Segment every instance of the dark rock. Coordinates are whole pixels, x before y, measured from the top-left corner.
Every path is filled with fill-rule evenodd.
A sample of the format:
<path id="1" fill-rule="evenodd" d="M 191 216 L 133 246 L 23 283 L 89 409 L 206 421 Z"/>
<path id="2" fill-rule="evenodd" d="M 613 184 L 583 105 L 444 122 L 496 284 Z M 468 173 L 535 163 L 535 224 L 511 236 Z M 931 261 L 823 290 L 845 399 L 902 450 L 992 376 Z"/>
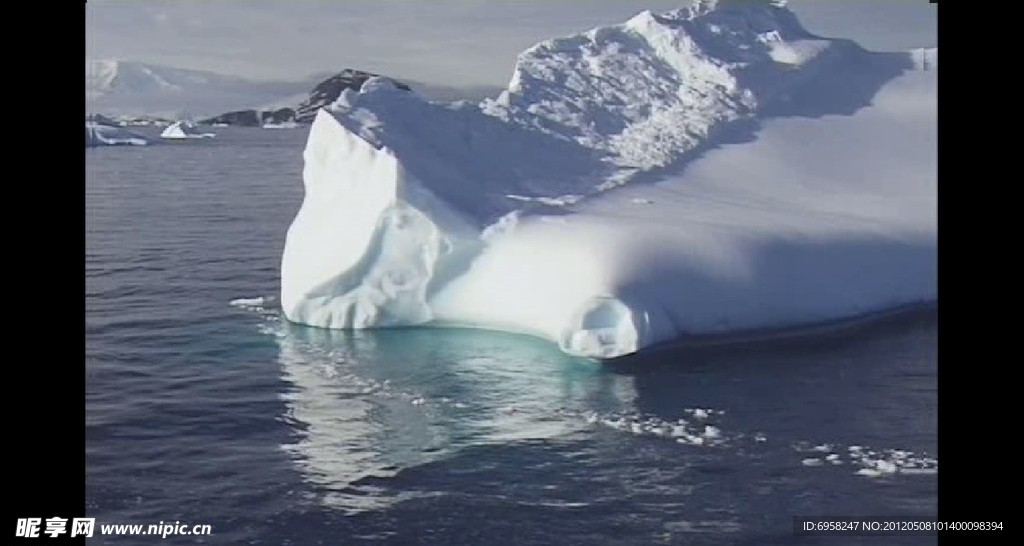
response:
<path id="1" fill-rule="evenodd" d="M 351 69 L 347 69 L 319 83 L 313 90 L 308 98 L 298 105 L 296 112 L 296 121 L 303 123 L 311 122 L 319 109 L 328 105 L 335 101 L 346 88 L 359 91 L 364 83 L 371 78 L 380 76 L 372 73 Z M 411 91 L 410 87 L 397 81 L 391 80 L 397 88 L 407 91 Z"/>
<path id="2" fill-rule="evenodd" d="M 265 111 L 251 109 L 230 112 L 201 121 L 204 124 L 223 124 L 239 126 L 261 126 L 268 123 L 280 124 L 292 121 L 300 123 L 311 123 L 319 109 L 333 103 L 346 88 L 359 91 L 364 83 L 371 78 L 380 76 L 372 73 L 351 69 L 347 69 L 326 79 L 314 87 L 309 96 L 294 108 L 288 107 Z M 408 85 L 389 79 L 398 89 L 412 91 Z"/>
<path id="3" fill-rule="evenodd" d="M 263 112 L 263 124 L 271 123 L 280 124 L 295 121 L 296 117 L 296 114 L 294 110 L 290 108 L 282 108 L 274 111 L 267 111 Z"/>
<path id="4" fill-rule="evenodd" d="M 201 121 L 200 123 L 212 125 L 215 124 L 223 124 L 241 126 L 261 126 L 261 112 L 251 109 L 225 113 L 218 116 Z"/>

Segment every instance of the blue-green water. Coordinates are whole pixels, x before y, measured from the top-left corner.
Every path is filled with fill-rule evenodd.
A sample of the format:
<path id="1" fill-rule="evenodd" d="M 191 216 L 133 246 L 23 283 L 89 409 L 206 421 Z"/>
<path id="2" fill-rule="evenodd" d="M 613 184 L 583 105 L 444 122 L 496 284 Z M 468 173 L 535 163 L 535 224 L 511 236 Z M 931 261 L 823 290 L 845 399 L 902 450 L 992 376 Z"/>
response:
<path id="1" fill-rule="evenodd" d="M 929 313 L 905 316 L 849 333 L 780 343 L 672 351 L 611 366 L 567 357 L 549 343 L 521 336 L 482 331 L 405 329 L 352 333 L 324 331 L 283 323 L 273 303 L 230 305 L 233 300 L 275 295 L 284 233 L 301 200 L 301 154 L 306 130 L 220 129 L 217 140 L 87 150 L 86 341 L 86 434 L 87 514 L 101 524 L 174 522 L 212 525 L 212 537 L 168 537 L 169 543 L 346 544 L 369 542 L 405 544 L 832 544 L 837 539 L 793 536 L 792 516 L 935 516 L 937 502 L 936 323 Z M 935 537 L 844 537 L 842 544 L 935 543 Z M 868 459 L 899 463 L 901 472 L 864 475 Z M 94 543 L 151 543 L 154 537 L 96 537 Z"/>

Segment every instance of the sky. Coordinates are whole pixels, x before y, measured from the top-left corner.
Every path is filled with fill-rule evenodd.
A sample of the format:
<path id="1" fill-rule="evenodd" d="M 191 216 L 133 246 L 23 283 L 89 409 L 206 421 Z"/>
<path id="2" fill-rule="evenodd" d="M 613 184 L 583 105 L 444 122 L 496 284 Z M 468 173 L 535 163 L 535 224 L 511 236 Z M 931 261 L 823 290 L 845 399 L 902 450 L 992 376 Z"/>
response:
<path id="1" fill-rule="evenodd" d="M 421 82 L 453 86 L 504 86 L 511 74 L 517 53 L 539 41 L 624 21 L 642 10 L 665 11 L 688 4 L 687 0 L 101 0 L 90 0 L 86 6 L 86 57 L 90 59 L 118 59 L 217 72 L 264 80 L 306 80 L 311 76 L 351 67 Z M 937 46 L 936 7 L 925 0 L 790 0 L 790 5 L 811 32 L 830 37 L 852 38 L 871 50 L 894 50 Z"/>

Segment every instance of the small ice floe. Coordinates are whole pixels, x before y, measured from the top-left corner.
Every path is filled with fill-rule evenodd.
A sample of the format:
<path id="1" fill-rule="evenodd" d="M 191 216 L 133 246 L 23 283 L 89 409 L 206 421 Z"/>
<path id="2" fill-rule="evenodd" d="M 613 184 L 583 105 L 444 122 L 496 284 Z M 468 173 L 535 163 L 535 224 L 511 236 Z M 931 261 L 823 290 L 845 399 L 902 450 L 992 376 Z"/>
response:
<path id="1" fill-rule="evenodd" d="M 671 437 L 672 428 L 666 424 L 661 425 L 651 426 L 650 432 L 655 435 L 663 437 Z"/>
<path id="2" fill-rule="evenodd" d="M 645 198 L 634 198 L 630 201 L 635 204 L 646 205 L 653 204 L 653 201 L 649 199 Z"/>
<path id="3" fill-rule="evenodd" d="M 935 467 L 933 468 L 911 467 L 907 467 L 905 468 L 900 468 L 899 471 L 900 474 L 918 475 L 928 475 L 937 474 L 939 468 Z"/>
<path id="4" fill-rule="evenodd" d="M 923 454 L 916 454 L 912 451 L 899 449 L 876 449 L 860 445 L 840 446 L 833 444 L 826 444 L 814 445 L 803 441 L 792 444 L 795 450 L 806 454 L 819 453 L 828 453 L 824 457 L 824 461 L 833 465 L 843 465 L 844 461 L 840 452 L 847 451 L 849 458 L 846 462 L 860 468 L 854 474 L 871 477 L 890 476 L 896 474 L 933 474 L 937 472 L 938 460 Z M 803 463 L 806 467 L 808 458 Z"/>
<path id="5" fill-rule="evenodd" d="M 214 133 L 202 131 L 198 126 L 187 120 L 182 120 L 176 122 L 169 126 L 161 133 L 160 137 L 164 139 L 197 139 L 212 138 L 216 136 Z"/>
<path id="6" fill-rule="evenodd" d="M 767 438 L 765 434 L 759 432 L 754 435 L 754 440 L 757 442 L 766 442 Z"/>
<path id="7" fill-rule="evenodd" d="M 257 313 L 266 320 L 276 320 L 278 315 L 277 307 L 274 305 L 277 300 L 276 296 L 261 296 L 263 297 L 243 298 L 237 298 L 229 301 L 229 305 L 240 309 Z"/>
<path id="8" fill-rule="evenodd" d="M 801 461 L 802 465 L 811 467 L 812 466 L 820 466 L 824 463 L 821 459 L 815 458 L 806 458 Z"/>
<path id="9" fill-rule="evenodd" d="M 707 419 L 713 415 L 721 415 L 725 413 L 722 411 L 717 411 L 713 409 L 693 408 L 688 408 L 683 411 L 691 415 L 696 419 Z"/>
<path id="10" fill-rule="evenodd" d="M 702 423 L 689 423 L 684 419 L 669 421 L 656 417 L 631 414 L 624 414 L 602 416 L 595 413 L 585 415 L 585 420 L 590 424 L 600 424 L 618 430 L 641 436 L 651 436 L 663 438 L 674 438 L 678 443 L 688 445 L 715 446 L 725 444 L 728 438 L 718 426 Z"/>
<path id="11" fill-rule="evenodd" d="M 230 301 L 229 305 L 236 307 L 248 309 L 254 309 L 261 308 L 265 305 L 266 298 L 262 297 L 256 297 L 254 298 L 238 298 Z"/>
<path id="12" fill-rule="evenodd" d="M 702 445 L 706 442 L 704 438 L 696 435 L 689 434 L 685 434 L 680 437 L 676 439 L 677 443 L 683 444 L 694 445 Z"/>
<path id="13" fill-rule="evenodd" d="M 884 460 L 864 459 L 862 462 L 867 465 L 867 466 L 857 471 L 856 474 L 872 477 L 876 477 L 886 475 L 890 475 L 896 473 L 898 469 L 897 465 L 889 461 Z"/>

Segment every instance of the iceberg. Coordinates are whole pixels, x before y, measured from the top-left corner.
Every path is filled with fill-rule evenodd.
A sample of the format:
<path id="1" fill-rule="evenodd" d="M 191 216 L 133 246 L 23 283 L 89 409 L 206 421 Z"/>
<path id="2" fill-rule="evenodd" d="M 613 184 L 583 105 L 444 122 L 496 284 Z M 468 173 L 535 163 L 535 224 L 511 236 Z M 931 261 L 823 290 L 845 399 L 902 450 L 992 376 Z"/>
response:
<path id="1" fill-rule="evenodd" d="M 204 132 L 191 122 L 183 120 L 170 125 L 159 135 L 164 139 L 189 139 L 212 138 L 216 136 L 213 132 Z"/>
<path id="2" fill-rule="evenodd" d="M 102 121 L 91 120 L 87 119 L 85 122 L 85 146 L 88 147 L 121 145 L 147 145 L 148 141 L 145 137 L 122 127 Z"/>
<path id="3" fill-rule="evenodd" d="M 281 123 L 270 122 L 264 123 L 261 127 L 264 129 L 293 129 L 299 127 L 298 123 L 294 121 L 279 122 Z"/>
<path id="4" fill-rule="evenodd" d="M 783 1 L 706 0 L 665 14 L 641 13 L 623 24 L 543 42 L 519 54 L 508 89 L 483 103 L 434 104 L 381 78 L 372 78 L 317 112 L 303 153 L 305 198 L 288 231 L 281 266 L 281 306 L 291 322 L 336 329 L 406 326 L 474 327 L 524 333 L 549 339 L 568 354 L 601 359 L 618 357 L 686 336 L 717 335 L 809 326 L 936 300 L 937 214 L 937 49 L 884 53 L 868 52 L 851 41 L 816 37 L 805 30 Z"/>

